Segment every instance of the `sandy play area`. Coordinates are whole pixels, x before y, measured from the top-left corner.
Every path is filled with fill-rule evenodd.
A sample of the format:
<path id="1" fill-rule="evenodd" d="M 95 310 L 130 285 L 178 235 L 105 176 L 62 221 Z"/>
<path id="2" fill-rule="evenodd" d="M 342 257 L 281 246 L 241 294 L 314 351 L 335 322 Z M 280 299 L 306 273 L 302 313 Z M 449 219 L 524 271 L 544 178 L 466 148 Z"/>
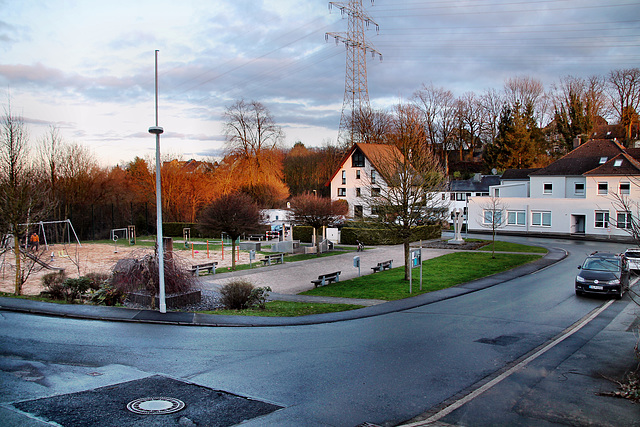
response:
<path id="1" fill-rule="evenodd" d="M 93 272 L 101 272 L 108 273 L 118 260 L 124 258 L 138 258 L 153 250 L 149 247 L 118 245 L 116 253 L 114 244 L 98 244 L 84 243 L 80 246 L 75 244 L 69 245 L 50 245 L 48 250 L 41 248 L 39 259 L 51 267 L 64 268 L 68 277 L 77 277 Z M 225 246 L 224 261 L 220 251 L 216 252 L 210 251 L 208 258 L 206 250 L 198 250 L 194 251 L 177 249 L 179 244 L 175 243 L 174 255 L 182 260 L 187 267 L 197 264 L 213 261 L 218 261 L 217 269 L 231 267 L 231 249 Z M 0 255 L 0 291 L 13 293 L 15 276 L 15 258 L 12 250 Z M 23 286 L 22 293 L 26 295 L 37 295 L 44 289 L 41 284 L 42 276 L 56 270 L 48 269 L 36 263 L 34 268 Z M 249 254 L 246 252 L 240 252 L 239 263 L 249 263 Z"/>

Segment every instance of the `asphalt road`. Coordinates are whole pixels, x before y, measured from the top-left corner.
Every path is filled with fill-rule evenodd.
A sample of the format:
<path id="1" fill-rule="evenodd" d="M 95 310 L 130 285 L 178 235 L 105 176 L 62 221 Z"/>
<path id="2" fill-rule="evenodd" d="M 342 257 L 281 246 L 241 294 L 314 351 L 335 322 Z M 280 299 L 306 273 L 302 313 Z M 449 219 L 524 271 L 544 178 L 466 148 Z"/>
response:
<path id="1" fill-rule="evenodd" d="M 243 426 L 355 426 L 365 422 L 392 426 L 430 412 L 542 345 L 607 301 L 595 298 L 576 298 L 572 287 L 576 269 L 586 254 L 599 250 L 622 251 L 626 245 L 605 243 L 544 240 L 543 244 L 568 249 L 568 258 L 542 271 L 477 292 L 409 310 L 362 319 L 326 324 L 278 327 L 227 327 L 209 328 L 77 320 L 0 311 L 0 418 L 4 425 L 48 425 L 15 411 L 13 403 L 105 387 L 159 375 L 270 404 L 282 408 L 245 422 Z M 540 382 L 540 375 L 518 381 L 512 377 L 478 399 L 485 399 L 481 409 L 473 402 L 442 420 L 447 422 L 474 425 L 518 424 L 531 425 L 531 412 L 518 412 L 499 398 L 505 394 L 511 399 Z M 582 347 L 571 342 L 540 362 L 541 369 L 552 370 Z M 630 303 L 627 298 L 613 303 L 591 332 L 592 336 L 602 330 Z M 556 425 L 553 420 L 539 418 L 535 425 Z M 193 419 L 182 417 L 177 425 L 194 425 Z M 121 414 L 116 410 L 110 416 L 117 426 Z M 170 425 L 151 421 L 137 425 Z M 169 387 L 157 393 L 180 392 Z M 587 331 L 583 343 L 590 339 Z"/>

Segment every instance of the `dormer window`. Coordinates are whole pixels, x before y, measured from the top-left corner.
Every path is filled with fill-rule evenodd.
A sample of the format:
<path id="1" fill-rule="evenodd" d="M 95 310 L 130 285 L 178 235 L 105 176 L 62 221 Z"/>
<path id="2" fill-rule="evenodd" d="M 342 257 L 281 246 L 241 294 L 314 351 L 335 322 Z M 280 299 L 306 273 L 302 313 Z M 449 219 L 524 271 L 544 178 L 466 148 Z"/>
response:
<path id="1" fill-rule="evenodd" d="M 603 164 L 607 162 L 608 158 L 609 157 L 601 157 L 599 163 L 599 164 Z"/>
<path id="2" fill-rule="evenodd" d="M 623 163 L 622 159 L 616 159 L 614 162 L 614 167 L 621 167 L 622 165 L 622 161 Z"/>

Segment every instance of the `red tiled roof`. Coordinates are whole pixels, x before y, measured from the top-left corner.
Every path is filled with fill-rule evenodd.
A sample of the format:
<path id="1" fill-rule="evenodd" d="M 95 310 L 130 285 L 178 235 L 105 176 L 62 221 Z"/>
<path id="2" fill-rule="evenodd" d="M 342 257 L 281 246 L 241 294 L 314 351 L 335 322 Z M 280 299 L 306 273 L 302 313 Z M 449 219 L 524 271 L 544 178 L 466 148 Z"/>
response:
<path id="1" fill-rule="evenodd" d="M 328 186 L 351 156 L 356 149 L 360 149 L 364 155 L 371 163 L 374 169 L 381 169 L 376 166 L 376 162 L 384 158 L 403 158 L 401 153 L 394 145 L 378 144 L 373 144 L 369 143 L 365 144 L 359 143 L 355 143 L 345 155 L 341 161 L 339 166 L 329 180 L 325 185 Z"/>
<path id="2" fill-rule="evenodd" d="M 612 159 L 620 154 L 625 153 L 625 148 L 616 141 L 599 139 L 600 140 L 591 140 L 579 146 L 563 157 L 552 163 L 550 165 L 530 174 L 533 176 L 579 176 L 598 168 L 605 163 Z"/>

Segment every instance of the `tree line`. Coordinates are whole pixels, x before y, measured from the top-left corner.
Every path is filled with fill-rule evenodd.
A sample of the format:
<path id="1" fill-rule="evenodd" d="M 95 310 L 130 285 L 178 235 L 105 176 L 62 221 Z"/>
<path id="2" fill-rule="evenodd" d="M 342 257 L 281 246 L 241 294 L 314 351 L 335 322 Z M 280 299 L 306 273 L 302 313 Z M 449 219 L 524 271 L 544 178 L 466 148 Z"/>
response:
<path id="1" fill-rule="evenodd" d="M 640 90 L 640 68 L 611 71 L 608 75 L 583 78 L 566 76 L 546 90 L 536 78 L 524 76 L 507 79 L 502 90 L 488 89 L 480 94 L 468 92 L 457 97 L 448 89 L 424 83 L 407 101 L 386 110 L 361 110 L 352 115 L 353 142 L 393 144 L 398 134 L 398 115 L 410 118 L 422 145 L 429 148 L 448 174 L 543 166 L 572 148 L 574 139 L 588 136 L 605 120 L 614 121 L 624 129 L 624 143 L 637 137 Z M 126 164 L 103 167 L 85 145 L 64 140 L 54 125 L 38 141 L 31 141 L 24 119 L 12 112 L 9 103 L 3 111 L 0 133 L 0 175 L 2 190 L 2 229 L 5 233 L 18 223 L 31 222 L 37 218 L 57 220 L 71 219 L 81 239 L 106 238 L 110 229 L 136 225 L 140 233 L 155 233 L 155 162 L 138 156 Z M 283 148 L 284 133 L 267 108 L 261 102 L 240 100 L 226 108 L 223 118 L 226 143 L 223 159 L 199 161 L 165 157 L 161 163 L 163 214 L 166 222 L 196 222 L 200 211 L 212 200 L 233 193 L 247 194 L 261 207 L 282 207 L 288 198 L 307 193 L 329 197 L 329 188 L 325 185 L 337 168 L 348 146 L 325 143 L 319 147 L 308 147 L 300 140 L 289 149 Z M 12 209 L 25 213 L 19 221 L 13 218 Z"/>

